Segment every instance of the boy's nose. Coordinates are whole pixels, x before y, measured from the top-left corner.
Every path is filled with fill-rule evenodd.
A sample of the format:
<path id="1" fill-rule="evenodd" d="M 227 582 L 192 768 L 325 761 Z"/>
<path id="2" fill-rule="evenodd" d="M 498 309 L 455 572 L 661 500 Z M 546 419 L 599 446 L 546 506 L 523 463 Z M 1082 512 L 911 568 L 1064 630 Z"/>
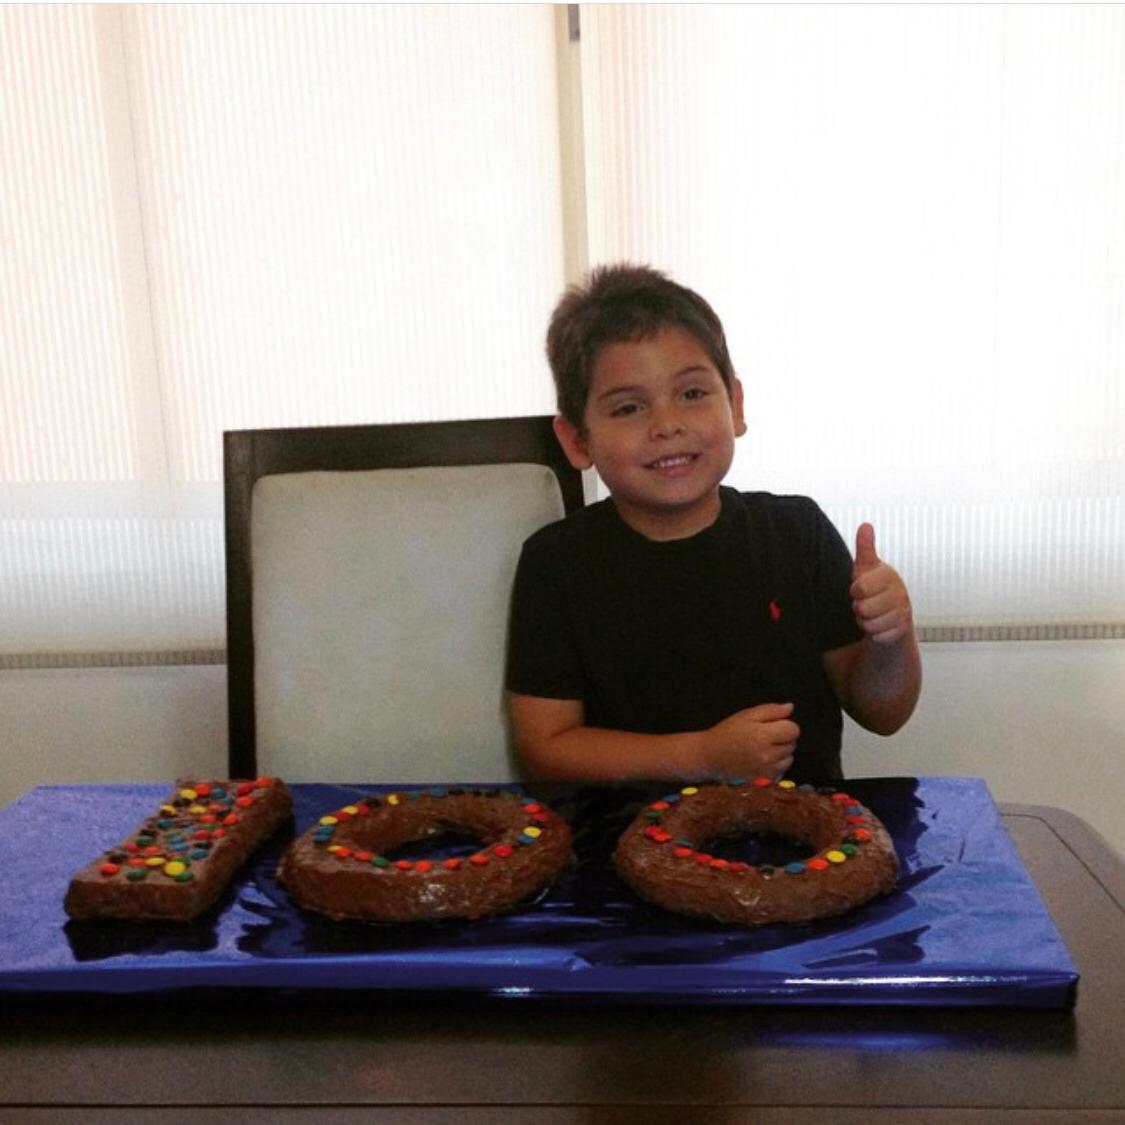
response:
<path id="1" fill-rule="evenodd" d="M 654 407 L 650 414 L 650 428 L 653 436 L 664 438 L 681 433 L 684 428 L 682 420 L 678 411 L 673 405 L 665 407 Z"/>

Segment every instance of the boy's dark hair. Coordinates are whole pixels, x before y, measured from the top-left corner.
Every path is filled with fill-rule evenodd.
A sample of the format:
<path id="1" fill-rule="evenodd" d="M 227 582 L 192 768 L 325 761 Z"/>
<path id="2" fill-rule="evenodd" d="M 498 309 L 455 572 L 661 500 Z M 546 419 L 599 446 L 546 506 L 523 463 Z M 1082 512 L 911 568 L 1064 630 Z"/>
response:
<path id="1" fill-rule="evenodd" d="M 583 286 L 570 286 L 556 306 L 547 331 L 546 350 L 556 386 L 558 411 L 579 430 L 584 430 L 584 415 L 594 367 L 599 353 L 608 344 L 643 340 L 668 327 L 679 327 L 694 336 L 705 349 L 729 390 L 735 376 L 721 322 L 711 307 L 699 294 L 671 280 L 667 275 L 651 267 L 624 263 L 594 268 Z"/>

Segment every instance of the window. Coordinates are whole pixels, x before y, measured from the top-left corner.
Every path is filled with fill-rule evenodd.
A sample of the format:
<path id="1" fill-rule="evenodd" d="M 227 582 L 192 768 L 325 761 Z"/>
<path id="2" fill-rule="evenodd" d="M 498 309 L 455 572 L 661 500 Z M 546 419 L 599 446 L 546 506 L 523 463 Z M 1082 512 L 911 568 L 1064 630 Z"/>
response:
<path id="1" fill-rule="evenodd" d="M 919 617 L 932 635 L 1125 635 L 1125 369 L 1122 346 L 1125 295 L 1125 7 L 1045 5 L 605 5 L 583 10 L 584 80 L 599 123 L 586 158 L 590 182 L 603 189 L 591 219 L 591 258 L 651 260 L 702 292 L 722 316 L 746 390 L 749 433 L 741 442 L 732 484 L 816 496 L 847 538 L 864 518 L 873 520 L 881 548 L 907 577 Z"/>
<path id="2" fill-rule="evenodd" d="M 0 11 L 4 249 L 0 312 L 2 518 L 0 522 L 0 652 L 47 660 L 54 653 L 172 652 L 177 660 L 222 649 L 224 629 L 220 434 L 228 428 L 547 413 L 554 399 L 541 345 L 542 329 L 563 282 L 554 13 L 544 7 L 93 6 L 5 6 Z"/>
<path id="3" fill-rule="evenodd" d="M 0 6 L 0 655 L 2 663 L 222 659 L 224 625 L 220 449 L 224 428 L 546 413 L 554 401 L 541 343 L 548 312 L 580 261 L 645 260 L 704 293 L 723 318 L 747 393 L 750 432 L 740 443 L 732 484 L 815 495 L 847 537 L 871 518 L 883 552 L 906 574 L 928 636 L 1125 635 L 1125 399 L 1121 352 L 1125 309 L 1125 9 L 1117 5 L 597 5 L 581 7 L 581 42 L 568 42 L 566 11 L 541 5 L 261 6 Z"/>

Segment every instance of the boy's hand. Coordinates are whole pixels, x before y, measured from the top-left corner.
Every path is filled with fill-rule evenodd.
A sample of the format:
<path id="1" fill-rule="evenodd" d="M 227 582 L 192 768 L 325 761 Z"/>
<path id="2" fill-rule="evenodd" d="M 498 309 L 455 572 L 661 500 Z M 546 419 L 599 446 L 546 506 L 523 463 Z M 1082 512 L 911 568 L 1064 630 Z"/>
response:
<path id="1" fill-rule="evenodd" d="M 876 643 L 889 644 L 901 639 L 910 629 L 912 614 L 910 599 L 904 582 L 895 570 L 877 556 L 875 544 L 875 533 L 871 524 L 863 523 L 857 530 L 853 580 L 850 590 L 856 620 L 867 635 Z"/>
<path id="2" fill-rule="evenodd" d="M 707 767 L 719 773 L 731 776 L 763 776 L 775 779 L 782 777 L 791 766 L 800 728 L 791 719 L 793 703 L 775 704 L 771 703 L 741 710 L 709 729 L 705 736 Z"/>

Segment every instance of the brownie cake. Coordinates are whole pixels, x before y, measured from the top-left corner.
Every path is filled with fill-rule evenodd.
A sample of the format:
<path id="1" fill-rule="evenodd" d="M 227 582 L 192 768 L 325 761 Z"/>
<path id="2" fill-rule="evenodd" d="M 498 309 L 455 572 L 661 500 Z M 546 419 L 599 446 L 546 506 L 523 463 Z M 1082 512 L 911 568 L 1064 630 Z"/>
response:
<path id="1" fill-rule="evenodd" d="M 245 859 L 293 815 L 291 797 L 283 781 L 262 776 L 253 781 L 181 780 L 158 810 L 124 840 L 79 871 L 70 881 L 64 904 L 67 914 L 76 919 L 98 918 L 187 921 L 206 911 L 219 897 Z"/>
<path id="2" fill-rule="evenodd" d="M 373 795 L 327 814 L 289 846 L 277 874 L 296 904 L 334 919 L 358 919 L 397 922 L 454 917 L 472 919 L 507 911 L 551 882 L 571 859 L 571 833 L 567 822 L 536 800 L 509 791 L 454 788 Z M 480 847 L 471 854 L 440 859 L 389 859 L 385 853 L 411 841 L 432 841 L 454 833 L 479 839 Z"/>
<path id="3" fill-rule="evenodd" d="M 899 873 L 893 844 L 882 822 L 845 792 L 761 778 L 752 781 L 690 785 L 644 808 L 619 840 L 613 861 L 620 875 L 641 897 L 668 910 L 748 926 L 807 921 L 842 914 L 893 888 Z M 717 839 L 755 832 L 766 833 L 809 845 L 816 854 L 781 866 L 753 865 L 712 856 L 706 849 Z"/>

